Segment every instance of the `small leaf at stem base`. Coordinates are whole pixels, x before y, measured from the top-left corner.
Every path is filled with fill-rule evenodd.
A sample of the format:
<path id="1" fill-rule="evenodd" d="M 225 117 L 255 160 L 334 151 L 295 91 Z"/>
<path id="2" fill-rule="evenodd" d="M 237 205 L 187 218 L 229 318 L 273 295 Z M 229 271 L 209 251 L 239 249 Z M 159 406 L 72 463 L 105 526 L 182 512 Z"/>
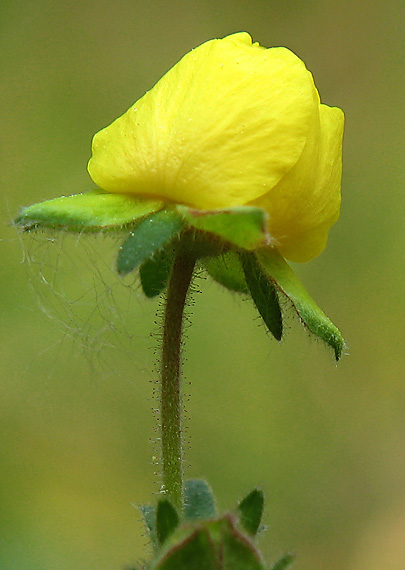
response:
<path id="1" fill-rule="evenodd" d="M 179 524 L 179 517 L 175 508 L 168 499 L 161 499 L 158 503 L 156 511 L 156 528 L 157 538 L 160 545 L 166 542 L 166 541 L 173 533 Z"/>
<path id="2" fill-rule="evenodd" d="M 142 505 L 138 507 L 138 508 L 141 513 L 147 528 L 148 529 L 152 544 L 156 548 L 158 544 L 156 529 L 156 506 L 152 505 Z"/>
<path id="3" fill-rule="evenodd" d="M 184 516 L 186 520 L 194 521 L 214 518 L 216 514 L 215 500 L 211 489 L 207 483 L 202 480 L 195 479 L 186 481 L 185 485 L 184 500 Z"/>
<path id="4" fill-rule="evenodd" d="M 204 529 L 198 529 L 186 539 L 181 542 L 168 551 L 162 560 L 155 565 L 152 565 L 151 570 L 219 570 L 216 563 L 215 554 L 208 530 Z"/>
<path id="5" fill-rule="evenodd" d="M 260 556 L 254 544 L 245 536 L 240 533 L 236 526 L 234 518 L 230 515 L 225 515 L 219 519 L 205 521 L 191 528 L 185 527 L 179 530 L 180 534 L 175 534 L 172 539 L 167 545 L 167 549 L 159 559 L 151 566 L 151 570 L 265 570 Z"/>
<path id="6" fill-rule="evenodd" d="M 242 526 L 249 535 L 254 536 L 257 534 L 262 519 L 264 504 L 264 499 L 263 492 L 258 489 L 254 489 L 242 500 L 238 506 L 239 519 Z"/>
<path id="7" fill-rule="evenodd" d="M 258 553 L 254 546 L 242 536 L 238 534 L 235 530 L 230 528 L 229 531 L 223 534 L 223 557 L 224 561 L 223 568 L 225 570 L 265 570 Z"/>

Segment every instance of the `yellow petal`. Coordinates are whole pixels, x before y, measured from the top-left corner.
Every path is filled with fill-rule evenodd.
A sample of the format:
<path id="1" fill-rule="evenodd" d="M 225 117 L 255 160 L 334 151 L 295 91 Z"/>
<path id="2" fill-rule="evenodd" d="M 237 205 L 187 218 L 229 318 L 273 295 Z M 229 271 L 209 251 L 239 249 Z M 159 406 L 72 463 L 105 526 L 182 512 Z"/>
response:
<path id="1" fill-rule="evenodd" d="M 269 231 L 276 247 L 283 256 L 293 261 L 303 262 L 308 261 L 322 252 L 326 245 L 328 230 L 339 218 L 342 159 L 342 142 L 344 122 L 343 111 L 320 104 L 312 123 L 312 129 L 300 159 L 285 177 L 266 195 L 250 203 L 265 209 L 269 216 Z"/>
<path id="2" fill-rule="evenodd" d="M 95 136 L 93 142 L 93 155 L 89 163 L 89 172 L 95 183 L 105 190 L 113 192 L 151 195 L 202 209 L 224 208 L 244 204 L 266 194 L 282 180 L 301 156 L 308 134 L 313 128 L 314 112 L 319 106 L 319 99 L 311 75 L 301 60 L 286 48 L 265 49 L 253 42 L 247 33 L 239 33 L 220 40 L 212 40 L 203 44 L 183 57 L 154 87 L 121 117 Z"/>

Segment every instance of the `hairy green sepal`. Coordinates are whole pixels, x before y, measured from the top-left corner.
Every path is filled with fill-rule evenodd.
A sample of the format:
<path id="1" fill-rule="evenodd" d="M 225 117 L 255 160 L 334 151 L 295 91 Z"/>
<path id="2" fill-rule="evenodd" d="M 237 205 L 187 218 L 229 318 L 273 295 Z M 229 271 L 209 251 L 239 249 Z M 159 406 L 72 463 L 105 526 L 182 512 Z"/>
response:
<path id="1" fill-rule="evenodd" d="M 264 246 L 268 243 L 268 236 L 266 228 L 267 215 L 263 209 L 249 206 L 243 206 L 231 208 L 224 210 L 205 211 L 193 209 L 185 206 L 180 205 L 175 208 L 183 216 L 185 223 L 194 228 L 201 231 L 206 232 L 240 248 L 251 250 Z"/>
<path id="2" fill-rule="evenodd" d="M 16 219 L 15 222 L 26 230 L 38 229 L 42 228 L 64 230 L 74 232 L 90 232 L 119 230 L 136 222 L 146 216 L 163 208 L 163 201 L 147 198 L 133 197 L 128 195 L 108 193 L 98 189 L 86 193 L 60 197 L 35 204 L 23 209 Z"/>
<path id="3" fill-rule="evenodd" d="M 139 268 L 139 274 L 143 291 L 146 297 L 151 298 L 155 297 L 162 293 L 166 288 L 175 257 L 176 249 L 170 242 L 167 247 L 162 249 L 154 254 L 151 258 L 147 259 Z"/>
<path id="4" fill-rule="evenodd" d="M 134 270 L 168 245 L 181 231 L 183 224 L 181 217 L 174 211 L 170 209 L 165 209 L 146 217 L 128 237 L 120 248 L 117 260 L 117 269 L 119 274 L 124 275 Z"/>
<path id="5" fill-rule="evenodd" d="M 246 281 L 244 272 L 238 255 L 235 251 L 230 251 L 221 255 L 203 260 L 203 265 L 205 269 L 212 278 L 226 288 L 235 292 L 247 294 L 249 291 Z"/>
<path id="6" fill-rule="evenodd" d="M 339 360 L 344 346 L 344 340 L 342 335 L 339 330 L 321 310 L 305 289 L 293 271 L 281 255 L 274 248 L 263 248 L 256 253 L 257 259 L 263 271 L 268 278 L 291 302 L 299 317 L 305 326 L 314 334 L 320 338 L 333 348 L 336 360 Z"/>
<path id="7" fill-rule="evenodd" d="M 283 327 L 282 316 L 277 294 L 274 284 L 263 271 L 258 263 L 254 254 L 247 253 L 241 255 L 243 267 L 247 284 L 253 300 L 258 310 L 269 330 L 279 342 L 282 337 Z"/>

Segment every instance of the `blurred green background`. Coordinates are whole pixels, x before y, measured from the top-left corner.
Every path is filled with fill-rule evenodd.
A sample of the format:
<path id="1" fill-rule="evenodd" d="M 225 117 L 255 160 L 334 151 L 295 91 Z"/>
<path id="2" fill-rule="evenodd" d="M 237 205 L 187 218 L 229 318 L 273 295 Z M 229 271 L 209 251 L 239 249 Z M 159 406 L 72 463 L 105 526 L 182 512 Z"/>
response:
<path id="1" fill-rule="evenodd" d="M 258 483 L 267 492 L 267 531 L 260 543 L 268 560 L 288 549 L 298 553 L 297 570 L 402 570 L 405 566 L 405 385 L 403 340 L 404 234 L 401 230 L 404 208 L 404 3 L 399 1 L 308 0 L 192 1 L 85 0 L 74 2 L 2 0 L 0 11 L 1 76 L 1 196 L 0 485 L 0 569 L 7 570 L 114 570 L 144 557 L 146 541 L 134 504 L 146 502 L 159 489 L 152 460 L 156 421 L 153 416 L 157 340 L 155 322 L 160 303 L 143 300 L 136 279 L 119 280 L 113 273 L 115 241 L 101 238 L 74 238 L 44 235 L 22 236 L 9 224 L 21 207 L 40 200 L 94 188 L 86 172 L 92 135 L 123 112 L 187 51 L 205 40 L 245 29 L 265 46 L 284 45 L 299 54 L 313 73 L 324 103 L 343 107 L 347 117 L 341 221 L 331 231 L 328 248 L 317 260 L 295 268 L 305 285 L 346 336 L 350 353 L 336 366 L 328 349 L 309 337 L 289 310 L 286 337 L 279 345 L 266 334 L 251 304 L 200 277 L 191 312 L 193 324 L 188 330 L 185 370 L 187 425 L 187 476 L 208 477 L 225 509 Z"/>

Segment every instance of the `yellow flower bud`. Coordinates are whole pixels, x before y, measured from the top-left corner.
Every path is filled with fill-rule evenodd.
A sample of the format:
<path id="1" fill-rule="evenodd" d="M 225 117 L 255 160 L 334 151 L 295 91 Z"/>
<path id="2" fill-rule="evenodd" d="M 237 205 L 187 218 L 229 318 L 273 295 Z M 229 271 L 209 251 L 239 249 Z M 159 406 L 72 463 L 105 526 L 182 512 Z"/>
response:
<path id="1" fill-rule="evenodd" d="M 341 110 L 321 104 L 312 76 L 300 59 L 286 48 L 264 48 L 255 43 L 247 33 L 238 33 L 219 40 L 208 41 L 185 55 L 157 84 L 118 119 L 95 135 L 88 170 L 95 183 L 108 192 L 149 196 L 203 210 L 212 210 L 244 205 L 260 206 L 268 213 L 268 230 L 273 244 L 282 255 L 293 261 L 306 261 L 316 256 L 324 249 L 329 229 L 338 218 L 340 203 L 341 153 L 344 117 Z"/>

